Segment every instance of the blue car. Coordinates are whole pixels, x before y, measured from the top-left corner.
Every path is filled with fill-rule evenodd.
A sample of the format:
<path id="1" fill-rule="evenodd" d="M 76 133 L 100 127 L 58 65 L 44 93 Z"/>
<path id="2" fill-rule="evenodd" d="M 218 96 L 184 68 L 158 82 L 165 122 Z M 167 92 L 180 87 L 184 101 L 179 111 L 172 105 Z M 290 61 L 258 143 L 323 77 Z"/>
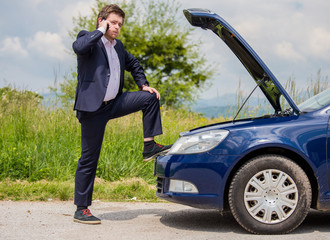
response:
<path id="1" fill-rule="evenodd" d="M 155 175 L 157 179 L 157 196 L 168 201 L 205 209 L 230 210 L 236 220 L 243 228 L 252 233 L 259 234 L 281 234 L 290 232 L 299 226 L 305 218 L 310 208 L 321 210 L 330 210 L 330 88 L 297 106 L 262 60 L 238 33 L 218 15 L 207 10 L 199 9 L 184 10 L 185 16 L 191 25 L 213 31 L 228 46 L 241 62 L 255 81 L 257 87 L 266 97 L 273 109 L 272 114 L 254 118 L 234 120 L 202 127 L 181 133 L 179 138 L 168 153 L 155 159 Z M 287 102 L 289 107 L 284 111 L 281 104 L 282 100 Z"/>

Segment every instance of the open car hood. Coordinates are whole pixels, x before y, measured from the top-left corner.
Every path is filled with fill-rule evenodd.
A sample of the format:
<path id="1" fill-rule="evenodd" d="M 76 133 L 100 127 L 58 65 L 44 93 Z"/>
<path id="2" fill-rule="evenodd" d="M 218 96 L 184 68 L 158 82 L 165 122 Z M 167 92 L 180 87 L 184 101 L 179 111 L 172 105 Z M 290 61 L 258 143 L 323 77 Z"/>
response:
<path id="1" fill-rule="evenodd" d="M 219 16 L 211 11 L 203 9 L 188 9 L 183 11 L 185 16 L 192 26 L 200 27 L 204 29 L 210 29 L 224 41 L 245 67 L 269 101 L 277 113 L 282 111 L 280 101 L 281 94 L 285 98 L 292 108 L 292 113 L 299 113 L 299 110 L 297 106 L 279 82 L 261 59 L 242 37 L 238 33 L 238 32 Z"/>

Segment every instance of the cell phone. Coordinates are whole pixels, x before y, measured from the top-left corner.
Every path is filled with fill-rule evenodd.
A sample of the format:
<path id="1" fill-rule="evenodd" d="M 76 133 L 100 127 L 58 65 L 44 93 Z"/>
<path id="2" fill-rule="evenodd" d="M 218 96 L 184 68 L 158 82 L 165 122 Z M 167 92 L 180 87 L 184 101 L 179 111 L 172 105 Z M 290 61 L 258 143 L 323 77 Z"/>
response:
<path id="1" fill-rule="evenodd" d="M 106 33 L 109 29 L 109 24 L 107 24 L 107 26 Z M 105 21 L 106 19 L 105 18 L 101 19 Z"/>

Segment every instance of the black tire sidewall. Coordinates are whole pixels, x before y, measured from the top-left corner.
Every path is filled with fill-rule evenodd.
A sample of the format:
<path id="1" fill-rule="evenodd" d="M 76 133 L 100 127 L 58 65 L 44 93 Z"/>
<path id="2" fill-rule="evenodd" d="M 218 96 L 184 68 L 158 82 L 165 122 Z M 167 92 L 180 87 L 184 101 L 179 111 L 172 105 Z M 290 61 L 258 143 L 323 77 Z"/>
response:
<path id="1" fill-rule="evenodd" d="M 237 222 L 247 230 L 254 233 L 263 234 L 281 234 L 289 232 L 298 227 L 305 218 L 310 207 L 311 197 L 311 192 L 309 180 L 303 170 L 295 163 L 289 159 L 281 156 L 273 155 L 264 155 L 253 159 L 241 167 L 234 177 L 230 187 L 229 196 L 229 202 L 230 208 Z M 266 224 L 258 221 L 251 216 L 247 210 L 244 201 L 244 193 L 247 184 L 254 175 L 266 169 L 276 169 L 282 171 L 291 177 L 297 186 L 298 192 L 298 202 L 295 210 L 287 219 L 282 222 L 273 224 Z"/>

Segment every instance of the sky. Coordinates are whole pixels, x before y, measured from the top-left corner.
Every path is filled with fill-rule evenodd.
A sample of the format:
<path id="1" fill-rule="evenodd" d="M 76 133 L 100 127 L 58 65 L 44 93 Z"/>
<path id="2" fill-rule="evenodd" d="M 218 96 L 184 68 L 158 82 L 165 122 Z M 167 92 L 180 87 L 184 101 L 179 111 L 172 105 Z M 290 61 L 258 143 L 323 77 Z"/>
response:
<path id="1" fill-rule="evenodd" d="M 319 69 L 323 79 L 327 79 L 330 74 L 330 17 L 328 13 L 330 6 L 330 0 L 231 0 L 181 0 L 179 9 L 178 20 L 183 27 L 188 27 L 189 23 L 185 19 L 182 13 L 182 9 L 193 8 L 206 8 L 219 15 L 235 28 L 263 60 L 280 82 L 284 85 L 290 77 L 294 78 L 299 88 L 304 88 L 311 79 L 315 80 Z M 50 86 L 56 86 L 76 68 L 76 57 L 70 53 L 73 39 L 67 34 L 73 27 L 72 18 L 90 13 L 95 0 L 0 0 L 0 88 L 9 85 L 18 89 L 34 91 L 42 94 L 48 92 Z M 199 89 L 201 98 L 207 99 L 219 96 L 223 94 L 236 92 L 239 82 L 243 89 L 250 87 L 253 82 L 245 69 L 224 43 L 213 32 L 195 28 L 191 38 L 201 42 L 198 51 L 207 58 L 207 63 L 216 65 L 216 73 L 210 81 L 213 85 Z"/>

